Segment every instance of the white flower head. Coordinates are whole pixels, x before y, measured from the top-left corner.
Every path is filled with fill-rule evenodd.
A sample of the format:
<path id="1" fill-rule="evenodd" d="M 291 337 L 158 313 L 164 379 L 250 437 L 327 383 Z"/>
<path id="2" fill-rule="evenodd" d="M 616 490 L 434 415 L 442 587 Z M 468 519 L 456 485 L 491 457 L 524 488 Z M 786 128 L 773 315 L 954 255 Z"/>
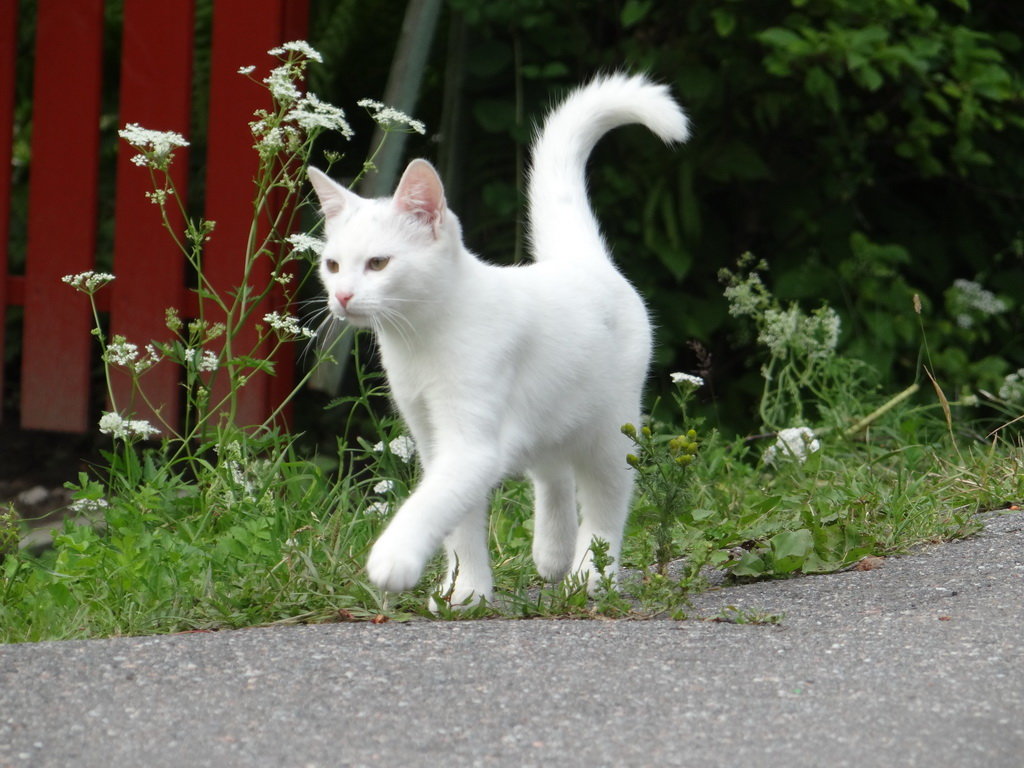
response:
<path id="1" fill-rule="evenodd" d="M 97 290 L 115 279 L 114 274 L 90 271 L 86 271 L 78 274 L 62 276 L 61 281 L 84 293 L 91 295 L 97 291 Z"/>
<path id="2" fill-rule="evenodd" d="M 252 73 L 255 69 L 255 65 L 249 65 L 241 67 L 237 70 L 239 74 L 248 75 Z"/>
<path id="3" fill-rule="evenodd" d="M 301 338 L 310 339 L 315 338 L 316 332 L 309 328 L 301 326 L 298 317 L 283 315 L 275 311 L 264 315 L 263 319 L 278 335 L 281 339 L 290 338 Z"/>
<path id="4" fill-rule="evenodd" d="M 1001 399 L 1011 402 L 1024 402 L 1024 368 L 1020 368 L 1015 372 L 1006 375 L 1000 387 L 998 394 Z"/>
<path id="5" fill-rule="evenodd" d="M 117 134 L 129 144 L 141 152 L 132 158 L 132 162 L 138 165 L 161 169 L 166 169 L 175 148 L 189 146 L 189 142 L 179 133 L 171 131 L 159 131 L 146 129 L 135 123 L 130 123 Z"/>
<path id="6" fill-rule="evenodd" d="M 391 492 L 394 487 L 394 481 L 388 479 L 384 479 L 375 484 L 373 489 L 375 493 L 384 495 Z"/>
<path id="7" fill-rule="evenodd" d="M 81 514 L 85 513 L 100 512 L 110 507 L 108 500 L 102 498 L 94 499 L 86 498 L 82 498 L 74 501 L 70 506 L 71 511 Z"/>
<path id="8" fill-rule="evenodd" d="M 212 372 L 217 370 L 219 366 L 219 358 L 216 352 L 209 350 L 203 350 L 201 358 L 198 360 L 197 367 L 200 372 Z"/>
<path id="9" fill-rule="evenodd" d="M 701 377 L 685 373 L 676 372 L 670 374 L 672 383 L 679 385 L 682 384 L 688 384 L 694 388 L 698 388 L 704 385 L 704 381 Z"/>
<path id="10" fill-rule="evenodd" d="M 820 443 L 813 430 L 807 427 L 802 426 L 784 429 L 778 432 L 776 442 L 764 452 L 764 463 L 770 466 L 790 458 L 795 459 L 798 463 L 803 463 L 809 455 L 820 449 Z"/>
<path id="11" fill-rule="evenodd" d="M 342 109 L 333 105 L 321 101 L 313 94 L 309 93 L 300 98 L 286 115 L 284 119 L 295 123 L 307 131 L 322 129 L 338 131 L 346 139 L 350 139 L 354 136 L 354 132 L 348 122 Z"/>
<path id="12" fill-rule="evenodd" d="M 366 506 L 364 512 L 371 515 L 386 516 L 390 511 L 390 506 L 387 502 L 381 501 L 375 501 Z"/>
<path id="13" fill-rule="evenodd" d="M 426 134 L 426 128 L 424 123 L 409 116 L 403 112 L 373 99 L 362 99 L 356 104 L 368 110 L 373 120 L 384 130 L 402 130 L 406 129 L 421 134 Z"/>
<path id="14" fill-rule="evenodd" d="M 956 279 L 947 294 L 950 308 L 953 312 L 958 326 L 962 328 L 969 329 L 973 327 L 978 319 L 1005 313 L 1009 308 L 1008 303 L 983 287 L 977 282 L 964 279 Z"/>
<path id="15" fill-rule="evenodd" d="M 387 451 L 401 460 L 407 463 L 411 461 L 415 454 L 416 450 L 415 441 L 410 437 L 403 434 L 388 442 L 379 442 L 372 447 L 375 452 L 382 452 Z"/>
<path id="16" fill-rule="evenodd" d="M 302 57 L 318 63 L 323 63 L 322 55 L 307 42 L 299 40 L 285 43 L 283 45 L 270 49 L 267 54 L 279 57 L 286 57 L 289 52 L 297 53 Z"/>
<path id="17" fill-rule="evenodd" d="M 300 99 L 302 94 L 294 81 L 295 72 L 288 64 L 272 69 L 268 77 L 263 80 L 268 87 L 275 100 L 284 103 L 289 103 Z"/>
<path id="18" fill-rule="evenodd" d="M 292 254 L 296 255 L 304 253 L 310 253 L 317 257 L 321 255 L 325 245 L 324 241 L 316 237 L 301 233 L 297 233 L 288 236 L 285 241 L 292 246 Z"/>
<path id="19" fill-rule="evenodd" d="M 107 363 L 126 367 L 132 364 L 138 358 L 138 346 L 127 341 L 125 336 L 115 335 L 105 351 L 104 359 Z"/>
<path id="20" fill-rule="evenodd" d="M 99 429 L 102 434 L 107 434 L 120 439 L 147 439 L 159 434 L 159 430 L 144 420 L 130 420 L 126 419 L 116 412 L 105 412 L 99 422 Z"/>

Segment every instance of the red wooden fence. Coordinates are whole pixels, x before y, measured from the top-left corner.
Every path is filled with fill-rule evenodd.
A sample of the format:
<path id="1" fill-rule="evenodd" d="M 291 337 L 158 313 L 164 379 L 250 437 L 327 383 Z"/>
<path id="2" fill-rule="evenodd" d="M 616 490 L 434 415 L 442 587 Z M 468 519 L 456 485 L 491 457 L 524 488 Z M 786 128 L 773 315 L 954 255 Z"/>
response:
<path id="1" fill-rule="evenodd" d="M 89 365 L 94 349 L 87 299 L 60 282 L 61 276 L 96 268 L 103 22 L 103 0 L 38 0 L 34 62 L 32 135 L 26 265 L 24 276 L 8 275 L 9 174 L 0 183 L 0 245 L 6 257 L 0 275 L 0 312 L 18 304 L 24 307 L 20 414 L 23 428 L 69 431 L 89 430 Z M 223 291 L 239 283 L 251 215 L 252 181 L 257 161 L 248 127 L 254 109 L 267 106 L 267 92 L 236 72 L 240 66 L 267 61 L 266 50 L 306 35 L 308 0 L 214 0 L 207 144 L 205 162 L 206 218 L 218 223 L 203 260 L 213 284 Z M 110 331 L 140 345 L 167 337 L 164 309 L 177 306 L 186 318 L 194 299 L 185 288 L 185 260 L 160 225 L 157 208 L 143 196 L 149 185 L 148 173 L 130 163 L 133 150 L 121 142 L 117 157 L 113 268 L 116 280 L 96 296 L 109 313 Z M 193 1 L 124 0 L 118 103 L 118 126 L 134 122 L 155 130 L 172 130 L 188 136 L 191 109 L 194 14 Z M 0 162 L 10 168 L 16 63 L 17 2 L 0 1 Z M 290 355 L 277 361 L 277 376 L 255 376 L 244 390 L 237 421 L 242 425 L 258 423 L 275 408 L 291 384 Z M 161 405 L 165 418 L 178 413 L 178 371 L 168 365 L 156 367 L 142 379 L 149 399 Z M 180 152 L 172 166 L 178 191 L 186 194 L 188 159 Z M 119 404 L 127 400 L 127 379 L 114 381 Z M 0 353 L 3 348 L 4 315 L 0 313 Z"/>

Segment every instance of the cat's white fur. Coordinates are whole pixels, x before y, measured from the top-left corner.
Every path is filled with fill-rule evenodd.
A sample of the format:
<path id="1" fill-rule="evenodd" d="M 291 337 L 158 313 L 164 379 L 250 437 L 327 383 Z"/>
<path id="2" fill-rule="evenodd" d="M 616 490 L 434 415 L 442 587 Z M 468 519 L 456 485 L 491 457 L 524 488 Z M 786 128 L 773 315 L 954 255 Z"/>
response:
<path id="1" fill-rule="evenodd" d="M 492 580 L 487 543 L 489 494 L 505 476 L 525 472 L 535 487 L 534 562 L 541 577 L 554 582 L 575 571 L 590 579 L 593 569 L 589 548 L 595 536 L 608 542 L 610 555 L 617 560 L 634 481 L 625 460 L 630 444 L 619 428 L 640 418 L 640 401 L 651 350 L 651 331 L 643 300 L 612 263 L 587 198 L 584 164 L 601 135 L 622 124 L 642 123 L 668 144 L 688 136 L 687 118 L 665 88 L 641 76 L 612 75 L 599 78 L 571 93 L 549 116 L 534 145 L 529 184 L 530 234 L 534 263 L 507 268 L 484 263 L 463 246 L 458 218 L 446 206 L 442 184 L 429 162 L 411 161 L 392 198 L 368 200 L 353 194 L 313 167 L 308 172 L 325 214 L 327 239 L 320 270 L 331 312 L 355 326 L 373 328 L 395 402 L 419 449 L 423 477 L 373 547 L 366 566 L 370 581 L 386 591 L 401 591 L 416 585 L 430 557 L 444 544 L 448 558 L 447 589 L 454 605 L 492 598 Z"/>

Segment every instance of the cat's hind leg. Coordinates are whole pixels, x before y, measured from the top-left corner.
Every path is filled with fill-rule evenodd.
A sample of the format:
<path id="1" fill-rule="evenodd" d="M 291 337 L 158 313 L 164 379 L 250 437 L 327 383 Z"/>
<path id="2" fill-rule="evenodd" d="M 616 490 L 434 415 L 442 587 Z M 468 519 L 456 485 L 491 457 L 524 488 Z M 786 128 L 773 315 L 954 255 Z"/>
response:
<path id="1" fill-rule="evenodd" d="M 566 576 L 572 567 L 578 528 L 575 480 L 571 466 L 555 464 L 529 470 L 528 474 L 534 485 L 535 505 L 534 531 L 532 553 L 538 574 L 548 582 L 557 582 Z"/>
<path id="2" fill-rule="evenodd" d="M 587 581 L 589 590 L 592 594 L 598 585 L 598 573 L 593 563 L 591 547 L 595 538 L 609 543 L 608 554 L 614 560 L 605 574 L 615 580 L 617 576 L 624 530 L 629 513 L 634 478 L 632 472 L 625 462 L 625 451 L 619 452 L 616 445 L 609 450 L 604 450 L 601 456 L 592 456 L 577 465 L 576 478 L 581 515 L 573 559 L 573 567 L 580 576 Z"/>
<path id="3" fill-rule="evenodd" d="M 491 601 L 493 594 L 493 578 L 490 565 L 487 537 L 488 533 L 488 519 L 486 506 L 470 511 L 446 538 L 444 543 L 447 560 L 447 574 L 442 586 L 440 593 L 452 607 L 465 607 L 474 605 L 482 601 Z"/>

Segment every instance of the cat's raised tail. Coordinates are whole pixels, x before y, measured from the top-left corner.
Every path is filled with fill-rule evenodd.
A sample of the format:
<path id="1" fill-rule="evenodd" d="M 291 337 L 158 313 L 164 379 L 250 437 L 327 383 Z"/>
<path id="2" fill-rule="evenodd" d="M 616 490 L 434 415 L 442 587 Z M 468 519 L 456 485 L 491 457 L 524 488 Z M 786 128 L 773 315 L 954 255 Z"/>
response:
<path id="1" fill-rule="evenodd" d="M 643 124 L 666 143 L 682 142 L 689 136 L 689 122 L 682 109 L 671 96 L 668 87 L 654 83 L 643 75 L 613 74 L 599 77 L 574 91 L 550 113 L 534 143 L 528 183 L 529 234 L 535 261 L 563 258 L 608 259 L 607 249 L 587 196 L 585 166 L 593 147 L 604 134 L 619 126 L 635 123 Z"/>

